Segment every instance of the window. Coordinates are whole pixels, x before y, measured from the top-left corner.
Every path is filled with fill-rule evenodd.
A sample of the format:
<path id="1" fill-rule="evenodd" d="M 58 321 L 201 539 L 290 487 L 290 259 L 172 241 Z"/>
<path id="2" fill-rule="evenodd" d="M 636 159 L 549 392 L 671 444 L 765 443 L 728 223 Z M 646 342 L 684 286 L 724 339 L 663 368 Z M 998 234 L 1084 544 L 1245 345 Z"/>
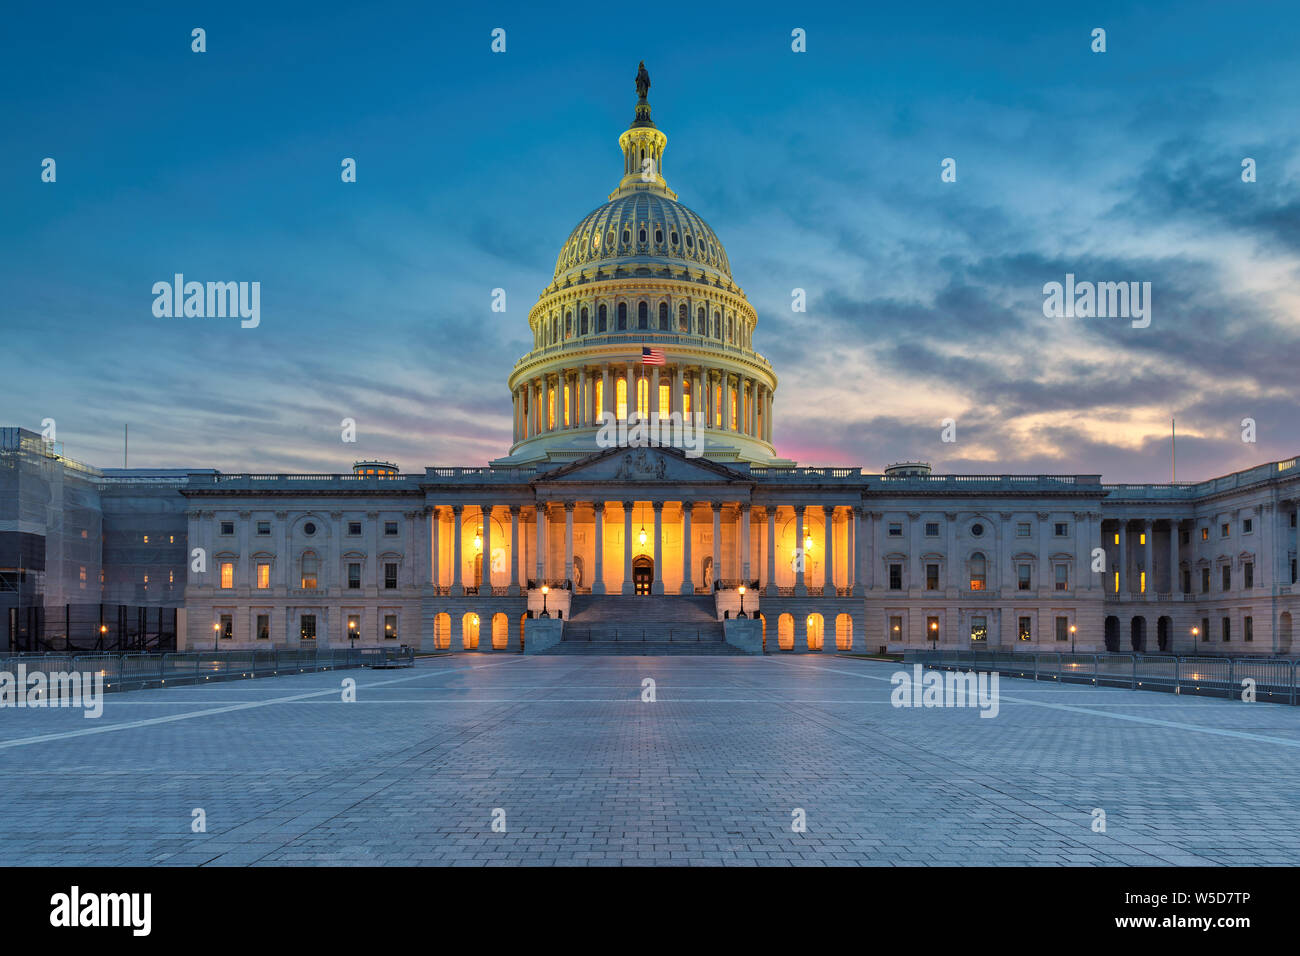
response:
<path id="1" fill-rule="evenodd" d="M 939 636 L 939 620 L 937 616 L 929 616 L 926 620 L 926 639 L 936 643 Z"/>
<path id="2" fill-rule="evenodd" d="M 1017 566 L 1017 589 L 1023 591 L 1027 591 L 1031 589 L 1031 565 L 1023 563 Z"/>
<path id="3" fill-rule="evenodd" d="M 220 563 L 220 587 L 224 589 L 230 589 L 234 587 L 233 579 L 234 567 L 234 563 L 229 561 L 225 561 Z"/>
<path id="4" fill-rule="evenodd" d="M 1244 619 L 1244 627 L 1243 640 L 1246 642 L 1253 642 L 1253 616 L 1246 616 Z"/>
<path id="5" fill-rule="evenodd" d="M 233 616 L 230 614 L 220 614 L 220 635 L 222 640 L 229 640 L 233 639 Z"/>
<path id="6" fill-rule="evenodd" d="M 678 331 L 684 333 L 689 333 L 690 330 L 689 315 L 687 304 L 679 304 L 678 317 Z"/>
<path id="7" fill-rule="evenodd" d="M 149 542 L 149 537 L 147 534 L 142 536 L 142 543 L 148 544 Z"/>
<path id="8" fill-rule="evenodd" d="M 316 533 L 317 527 L 314 523 L 309 521 L 303 525 L 303 531 L 306 536 L 312 536 Z"/>
<path id="9" fill-rule="evenodd" d="M 939 590 L 939 564 L 926 564 L 926 590 Z"/>
<path id="10" fill-rule="evenodd" d="M 1254 587 L 1253 578 L 1253 563 L 1247 562 L 1243 564 L 1243 588 L 1249 589 Z"/>
<path id="11" fill-rule="evenodd" d="M 1223 642 L 1230 642 L 1231 636 L 1231 629 L 1230 618 L 1225 616 L 1221 619 L 1222 627 L 1222 638 Z"/>
<path id="12" fill-rule="evenodd" d="M 706 335 L 706 311 L 704 307 L 700 307 L 697 312 L 697 325 L 696 334 L 702 336 Z"/>
<path id="13" fill-rule="evenodd" d="M 617 326 L 618 330 L 625 330 L 627 327 L 627 306 L 625 302 L 619 302 L 617 308 Z"/>
<path id="14" fill-rule="evenodd" d="M 271 533 L 271 522 L 267 520 L 259 520 L 256 524 L 256 536 L 269 536 Z"/>
<path id="15" fill-rule="evenodd" d="M 1226 523 L 1221 523 L 1221 538 L 1226 538 L 1230 536 L 1230 524 Z"/>
<path id="16" fill-rule="evenodd" d="M 1056 537 L 1067 537 L 1069 532 L 1068 523 L 1064 522 L 1057 522 L 1054 526 L 1054 533 Z"/>
<path id="17" fill-rule="evenodd" d="M 300 618 L 300 639 L 314 641 L 317 635 L 316 630 L 316 619 L 315 615 L 302 615 Z"/>
<path id="18" fill-rule="evenodd" d="M 583 336 L 587 335 L 589 331 L 589 311 L 587 307 L 583 307 L 580 311 L 580 317 L 579 334 Z"/>
<path id="19" fill-rule="evenodd" d="M 902 564 L 889 564 L 889 586 L 890 590 L 902 590 Z"/>
<path id="20" fill-rule="evenodd" d="M 318 557 L 312 552 L 305 552 L 301 561 L 301 589 L 316 589 L 318 585 Z"/>
<path id="21" fill-rule="evenodd" d="M 1253 520 L 1248 518 L 1243 520 L 1242 525 L 1242 534 L 1249 534 L 1253 532 Z"/>
<path id="22" fill-rule="evenodd" d="M 1208 541 L 1208 527 L 1203 527 L 1201 530 L 1201 541 Z"/>
<path id="23" fill-rule="evenodd" d="M 970 591 L 984 591 L 986 587 L 986 567 L 987 563 L 984 555 L 978 552 L 970 558 Z"/>
<path id="24" fill-rule="evenodd" d="M 398 533 L 398 521 L 385 521 L 384 526 L 384 532 L 385 536 L 396 536 Z"/>
<path id="25" fill-rule="evenodd" d="M 1182 592 L 1185 594 L 1191 594 L 1191 574 L 1190 569 L 1184 569 L 1182 572 Z"/>
<path id="26" fill-rule="evenodd" d="M 598 307 L 597 331 L 602 333 L 607 331 L 607 306 L 603 304 Z"/>
<path id="27" fill-rule="evenodd" d="M 256 577 L 256 587 L 259 589 L 266 589 L 270 587 L 270 581 L 269 577 L 271 564 L 268 562 L 260 562 L 257 564 Z"/>
<path id="28" fill-rule="evenodd" d="M 938 537 L 939 533 L 939 526 L 938 522 L 926 522 L 925 527 L 925 536 L 930 537 Z"/>
<path id="29" fill-rule="evenodd" d="M 638 237 L 638 241 L 641 243 L 645 243 L 647 240 L 647 230 L 643 227 L 639 230 Z"/>
<path id="30" fill-rule="evenodd" d="M 256 639 L 262 641 L 269 640 L 269 615 L 265 614 L 259 614 L 256 618 Z"/>
<path id="31" fill-rule="evenodd" d="M 398 566 L 396 562 L 385 563 L 384 570 L 384 585 L 385 589 L 396 589 L 398 585 Z"/>
<path id="32" fill-rule="evenodd" d="M 348 564 L 347 568 L 348 578 L 348 589 L 359 589 L 361 586 L 361 564 L 354 562 Z"/>
<path id="33" fill-rule="evenodd" d="M 1058 642 L 1063 642 L 1069 640 L 1069 629 L 1068 618 L 1060 616 L 1055 618 L 1055 637 Z"/>
<path id="34" fill-rule="evenodd" d="M 971 526 L 971 534 L 976 537 L 979 537 L 983 535 L 985 529 L 982 523 L 977 522 Z"/>
<path id="35" fill-rule="evenodd" d="M 383 619 L 384 621 L 384 629 L 383 638 L 387 640 L 395 640 L 398 638 L 397 623 L 397 615 L 393 614 L 386 614 Z"/>
<path id="36" fill-rule="evenodd" d="M 356 614 L 347 614 L 345 636 L 350 640 L 354 640 L 360 637 L 360 615 Z"/>
<path id="37" fill-rule="evenodd" d="M 1069 590 L 1069 569 L 1068 565 L 1062 564 L 1055 565 L 1055 590 L 1060 591 L 1065 591 Z"/>
<path id="38" fill-rule="evenodd" d="M 648 329 L 648 305 L 644 300 L 638 303 L 638 329 Z"/>
<path id="39" fill-rule="evenodd" d="M 898 641 L 902 640 L 903 636 L 901 630 L 902 616 L 891 616 L 889 619 L 890 623 L 889 638 L 891 640 Z"/>
<path id="40" fill-rule="evenodd" d="M 1032 618 L 1027 616 L 1021 616 L 1018 620 L 1018 637 L 1020 641 L 1032 641 Z"/>
<path id="41" fill-rule="evenodd" d="M 970 626 L 970 641 L 975 642 L 982 643 L 987 641 L 987 619 L 983 616 L 972 616 Z"/>
<path id="42" fill-rule="evenodd" d="M 1231 589 L 1231 569 L 1230 565 L 1225 565 L 1221 568 L 1222 582 L 1222 590 L 1227 591 Z"/>
<path id="43" fill-rule="evenodd" d="M 665 303 L 660 303 L 659 308 L 659 329 L 665 331 L 670 330 L 668 305 Z"/>
<path id="44" fill-rule="evenodd" d="M 891 523 L 888 527 L 888 536 L 893 537 L 901 537 L 903 532 L 901 523 Z"/>
<path id="45" fill-rule="evenodd" d="M 350 536 L 359 536 L 362 532 L 362 525 L 360 521 L 349 521 L 347 525 L 347 534 Z"/>
<path id="46" fill-rule="evenodd" d="M 1182 544 L 1188 544 L 1190 541 L 1190 532 L 1186 530 L 1180 531 L 1180 540 Z"/>
<path id="47" fill-rule="evenodd" d="M 1031 524 L 1028 522 L 1018 522 L 1016 526 L 1016 537 L 1029 537 L 1031 534 Z"/>
<path id="48" fill-rule="evenodd" d="M 1210 589 L 1210 570 L 1207 566 L 1201 569 L 1201 593 L 1208 593 Z"/>
<path id="49" fill-rule="evenodd" d="M 1209 622 L 1209 618 L 1202 618 L 1201 625 L 1201 637 L 1203 642 L 1208 642 L 1210 638 Z"/>
<path id="50" fill-rule="evenodd" d="M 220 534 L 223 536 L 230 536 L 234 534 L 234 521 L 223 521 L 220 522 Z"/>

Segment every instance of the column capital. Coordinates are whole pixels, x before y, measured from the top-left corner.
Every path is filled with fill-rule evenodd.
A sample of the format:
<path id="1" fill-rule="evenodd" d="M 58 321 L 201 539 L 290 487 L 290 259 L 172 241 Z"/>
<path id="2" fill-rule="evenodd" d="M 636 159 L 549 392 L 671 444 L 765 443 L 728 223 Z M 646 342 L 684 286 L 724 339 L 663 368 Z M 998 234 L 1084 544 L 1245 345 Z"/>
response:
<path id="1" fill-rule="evenodd" d="M 508 506 L 509 512 L 512 516 L 516 516 L 520 514 L 521 509 L 521 505 L 517 504 L 511 504 Z"/>
<path id="2" fill-rule="evenodd" d="M 454 515 L 460 515 L 463 511 L 464 505 L 457 503 L 450 506 Z"/>
<path id="3" fill-rule="evenodd" d="M 658 513 L 662 511 L 664 505 L 664 501 L 651 501 L 652 507 L 655 513 Z"/>
<path id="4" fill-rule="evenodd" d="M 593 510 L 595 514 L 603 514 L 605 507 L 605 501 L 594 501 L 592 504 Z"/>
<path id="5" fill-rule="evenodd" d="M 681 507 L 684 513 L 690 513 L 695 505 L 695 501 L 681 501 Z"/>
<path id="6" fill-rule="evenodd" d="M 635 507 L 635 501 L 622 501 L 620 503 L 623 509 L 629 512 Z"/>
<path id="7" fill-rule="evenodd" d="M 575 502 L 570 501 L 566 501 L 561 504 L 566 514 L 572 513 L 575 507 Z"/>

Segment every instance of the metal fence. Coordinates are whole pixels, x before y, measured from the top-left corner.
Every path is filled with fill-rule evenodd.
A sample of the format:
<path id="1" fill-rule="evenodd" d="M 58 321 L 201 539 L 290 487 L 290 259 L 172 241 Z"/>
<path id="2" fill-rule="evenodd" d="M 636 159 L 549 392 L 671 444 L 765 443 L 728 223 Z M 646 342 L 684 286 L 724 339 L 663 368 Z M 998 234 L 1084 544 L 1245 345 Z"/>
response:
<path id="1" fill-rule="evenodd" d="M 1001 653 L 996 651 L 930 650 L 906 650 L 903 662 L 947 670 L 998 672 L 1004 676 L 1036 680 L 1235 698 L 1242 694 L 1244 679 L 1254 680 L 1256 700 L 1296 705 L 1299 701 L 1300 662 L 1271 658 L 1183 657 L 1169 655 L 1060 653 L 1056 654 Z"/>
<path id="2" fill-rule="evenodd" d="M 0 668 L 13 674 L 21 663 L 28 672 L 102 674 L 105 691 L 130 690 L 173 685 L 267 677 L 339 669 L 413 664 L 415 649 L 408 647 L 390 647 L 341 649 L 269 649 L 193 652 L 171 652 L 160 654 L 10 654 L 0 656 Z"/>
<path id="3" fill-rule="evenodd" d="M 715 629 L 703 629 L 695 627 L 658 627 L 642 628 L 622 626 L 618 627 L 598 627 L 576 628 L 566 625 L 562 637 L 562 642 L 622 642 L 635 643 L 639 642 L 670 643 L 723 643 L 723 635 L 720 627 Z"/>

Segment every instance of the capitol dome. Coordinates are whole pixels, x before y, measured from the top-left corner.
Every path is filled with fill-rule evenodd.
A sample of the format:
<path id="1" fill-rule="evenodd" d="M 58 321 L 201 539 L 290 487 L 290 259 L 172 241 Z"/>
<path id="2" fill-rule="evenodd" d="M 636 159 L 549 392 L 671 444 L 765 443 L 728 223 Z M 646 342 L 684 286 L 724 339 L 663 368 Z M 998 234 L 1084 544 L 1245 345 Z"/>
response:
<path id="1" fill-rule="evenodd" d="M 757 313 L 733 278 L 727 252 L 708 222 L 679 200 L 662 175 L 667 136 L 651 121 L 648 74 L 642 64 L 637 76 L 638 98 L 632 123 L 618 140 L 623 156 L 623 175 L 606 202 L 585 215 L 569 234 L 558 255 L 553 277 L 528 314 L 533 348 L 516 363 L 509 380 L 514 406 L 513 444 L 509 456 L 493 463 L 501 466 L 566 462 L 605 448 L 604 423 L 689 422 L 702 436 L 702 455 L 713 460 L 785 466 L 794 464 L 776 458 L 772 443 L 772 412 L 777 379 L 768 361 L 752 347 Z"/>

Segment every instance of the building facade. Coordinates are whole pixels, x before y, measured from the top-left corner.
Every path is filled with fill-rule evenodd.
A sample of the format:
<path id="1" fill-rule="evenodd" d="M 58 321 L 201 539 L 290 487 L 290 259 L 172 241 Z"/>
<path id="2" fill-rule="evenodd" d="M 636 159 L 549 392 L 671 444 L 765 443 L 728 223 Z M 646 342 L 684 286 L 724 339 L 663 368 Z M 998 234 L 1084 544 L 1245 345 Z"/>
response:
<path id="1" fill-rule="evenodd" d="M 569 621 L 585 610 L 653 620 L 688 602 L 718 621 L 757 615 L 765 652 L 891 651 L 927 645 L 1063 650 L 1290 655 L 1300 595 L 1295 581 L 1299 459 L 1275 462 L 1201 483 L 1111 486 L 1096 475 L 936 475 L 923 463 L 909 461 L 872 475 L 853 467 L 801 467 L 777 456 L 772 441 L 778 382 L 770 363 L 755 349 L 758 315 L 732 277 L 726 250 L 706 221 L 679 201 L 662 174 L 667 138 L 651 119 L 644 68 L 632 123 L 619 139 L 624 173 L 607 201 L 582 218 L 562 246 L 553 277 L 527 316 L 534 346 L 509 375 L 514 440 L 508 454 L 483 467 L 435 467 L 404 474 L 392 463 L 363 461 L 346 474 L 292 475 L 89 469 L 44 449 L 47 486 L 58 471 L 61 493 L 6 477 L 0 495 L 0 599 L 23 588 L 23 601 L 58 604 L 76 573 L 103 574 L 98 598 L 180 608 L 180 644 L 221 647 L 408 644 L 427 650 L 519 651 L 530 619 Z M 8 428 L 2 463 L 17 477 L 20 446 L 40 436 Z M 38 553 L 44 579 L 28 579 Z"/>

